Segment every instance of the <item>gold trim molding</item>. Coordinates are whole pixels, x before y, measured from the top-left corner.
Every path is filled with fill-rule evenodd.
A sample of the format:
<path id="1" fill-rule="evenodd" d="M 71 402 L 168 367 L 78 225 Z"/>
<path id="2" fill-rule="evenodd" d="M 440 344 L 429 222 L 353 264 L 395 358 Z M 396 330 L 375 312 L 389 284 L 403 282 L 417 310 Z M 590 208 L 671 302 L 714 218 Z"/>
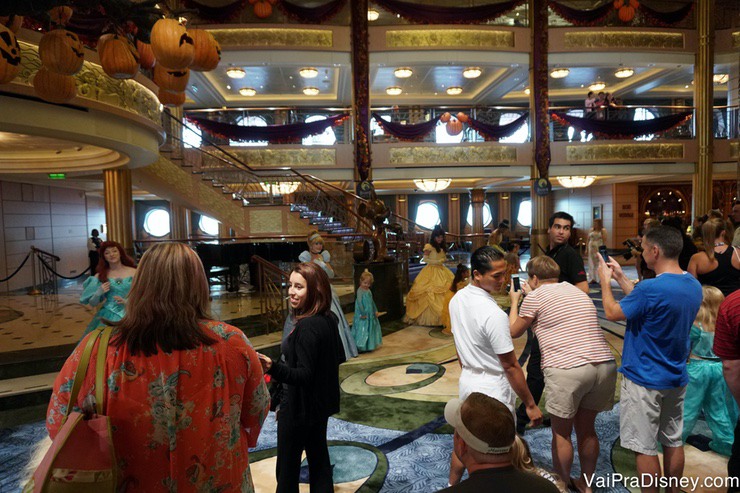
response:
<path id="1" fill-rule="evenodd" d="M 228 150 L 242 161 L 252 167 L 282 167 L 286 166 L 300 168 L 323 167 L 336 165 L 336 149 L 332 148 L 306 148 L 284 149 L 268 149 L 266 148 L 245 150 L 232 147 Z"/>
<path id="2" fill-rule="evenodd" d="M 386 47 L 391 48 L 476 48 L 481 49 L 504 48 L 514 48 L 514 33 L 510 31 L 450 29 L 420 29 L 418 30 L 387 30 L 386 35 Z"/>
<path id="3" fill-rule="evenodd" d="M 515 164 L 517 160 L 517 148 L 510 146 L 447 146 L 441 147 L 435 146 L 395 147 L 390 149 L 390 164 L 426 164 L 441 163 L 468 164 L 486 164 L 490 165 L 505 164 Z"/>
<path id="4" fill-rule="evenodd" d="M 730 158 L 735 159 L 737 159 L 740 155 L 740 142 L 731 142 L 730 145 Z"/>
<path id="5" fill-rule="evenodd" d="M 669 160 L 683 159 L 684 155 L 684 149 L 683 144 L 677 143 L 647 144 L 634 143 L 636 144 L 576 145 L 569 145 L 566 149 L 566 162 L 622 161 Z"/>
<path id="6" fill-rule="evenodd" d="M 85 61 L 79 73 L 75 75 L 77 86 L 77 96 L 118 108 L 145 118 L 161 127 L 161 118 L 160 103 L 156 95 L 142 84 L 133 80 L 116 80 L 106 75 L 100 65 Z M 22 57 L 20 73 L 13 82 L 31 86 L 33 78 L 42 65 L 38 52 L 38 46 L 20 41 Z"/>
<path id="7" fill-rule="evenodd" d="M 223 48 L 230 47 L 295 47 L 318 48 L 330 48 L 334 46 L 333 39 L 333 31 L 317 29 L 271 28 L 244 28 L 242 29 L 214 29 L 209 31 Z"/>
<path id="8" fill-rule="evenodd" d="M 733 47 L 738 48 L 740 48 L 740 31 L 736 32 L 732 32 L 732 43 Z"/>
<path id="9" fill-rule="evenodd" d="M 669 48 L 680 49 L 684 48 L 684 35 L 679 33 L 632 31 L 581 31 L 565 33 L 565 47 L 570 48 L 657 48 L 665 49 Z"/>

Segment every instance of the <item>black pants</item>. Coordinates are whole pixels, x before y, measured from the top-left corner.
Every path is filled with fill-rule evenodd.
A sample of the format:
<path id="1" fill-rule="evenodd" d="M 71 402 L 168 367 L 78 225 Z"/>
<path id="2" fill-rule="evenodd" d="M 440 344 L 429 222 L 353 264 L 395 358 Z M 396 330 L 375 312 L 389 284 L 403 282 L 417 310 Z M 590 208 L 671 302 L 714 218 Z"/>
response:
<path id="1" fill-rule="evenodd" d="M 276 493 L 299 493 L 299 478 L 302 453 L 305 449 L 308 462 L 310 489 L 310 493 L 333 493 L 333 479 L 326 437 L 328 417 L 323 418 L 320 422 L 312 425 L 299 425 L 294 423 L 282 407 L 278 413 L 277 454 L 276 476 L 278 485 Z"/>
<path id="2" fill-rule="evenodd" d="M 530 344 L 530 354 L 527 366 L 527 375 L 526 379 L 527 385 L 533 397 L 536 404 L 538 405 L 544 390 L 544 376 L 541 367 L 541 353 L 538 340 L 532 332 L 530 327 L 528 330 L 528 337 Z M 522 427 L 529 423 L 529 418 L 526 412 L 526 406 L 522 403 L 517 410 L 517 426 Z"/>
<path id="3" fill-rule="evenodd" d="M 96 274 L 96 270 L 99 260 L 99 255 L 98 251 L 88 251 L 89 262 L 90 266 L 90 276 L 94 276 Z"/>
<path id="4" fill-rule="evenodd" d="M 737 479 L 740 478 L 740 420 L 738 420 L 734 432 L 734 442 L 733 444 L 730 458 L 728 462 L 728 477 Z M 733 493 L 740 492 L 740 487 L 734 487 L 730 486 L 728 489 L 728 493 Z"/>

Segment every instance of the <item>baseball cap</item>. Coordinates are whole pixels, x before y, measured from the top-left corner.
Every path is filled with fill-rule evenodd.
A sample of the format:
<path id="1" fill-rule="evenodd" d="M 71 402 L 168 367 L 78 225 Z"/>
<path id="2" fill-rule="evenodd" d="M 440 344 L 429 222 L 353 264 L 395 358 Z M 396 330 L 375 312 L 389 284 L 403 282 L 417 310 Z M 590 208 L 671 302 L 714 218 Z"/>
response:
<path id="1" fill-rule="evenodd" d="M 458 399 L 452 399 L 446 404 L 444 414 L 446 420 L 470 448 L 484 454 L 504 454 L 510 451 L 515 439 L 515 423 L 512 413 L 503 403 L 485 394 L 474 392 L 464 400 Z M 463 403 L 467 403 L 463 412 Z"/>

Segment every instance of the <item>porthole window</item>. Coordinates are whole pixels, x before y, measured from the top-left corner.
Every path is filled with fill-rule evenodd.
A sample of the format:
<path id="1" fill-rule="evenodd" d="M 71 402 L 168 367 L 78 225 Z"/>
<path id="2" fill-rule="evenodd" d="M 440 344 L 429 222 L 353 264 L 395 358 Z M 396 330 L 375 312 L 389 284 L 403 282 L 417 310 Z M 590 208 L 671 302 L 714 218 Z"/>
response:
<path id="1" fill-rule="evenodd" d="M 525 227 L 530 227 L 532 220 L 532 204 L 531 200 L 525 200 L 521 202 L 517 218 L 517 222 Z"/>
<path id="2" fill-rule="evenodd" d="M 202 143 L 202 131 L 197 127 L 191 124 L 183 129 L 182 136 L 184 147 L 189 148 L 200 148 Z"/>
<path id="3" fill-rule="evenodd" d="M 302 139 L 302 145 L 334 145 L 336 142 L 336 136 L 332 126 L 326 128 L 323 133 L 310 136 Z M 306 118 L 305 123 L 310 123 L 325 120 L 327 116 L 321 115 L 313 115 Z"/>
<path id="4" fill-rule="evenodd" d="M 440 223 L 440 218 L 439 209 L 436 203 L 431 201 L 423 202 L 417 207 L 416 217 L 415 222 L 421 226 L 428 229 L 433 229 L 436 225 Z"/>
<path id="5" fill-rule="evenodd" d="M 214 236 L 218 236 L 219 232 L 219 222 L 213 218 L 203 215 L 200 217 L 199 226 L 200 230 L 207 235 Z"/>
<path id="6" fill-rule="evenodd" d="M 492 221 L 492 213 L 491 209 L 490 204 L 484 202 L 483 211 L 483 226 L 486 227 L 490 225 Z M 473 226 L 473 205 L 469 205 L 466 217 L 466 221 L 469 226 Z"/>
<path id="7" fill-rule="evenodd" d="M 499 139 L 499 143 L 523 143 L 529 141 L 529 124 L 526 120 L 512 135 Z M 505 125 L 513 122 L 522 116 L 516 113 L 503 113 L 499 120 L 499 125 Z"/>
<path id="8" fill-rule="evenodd" d="M 154 237 L 162 237 L 168 235 L 170 232 L 170 215 L 167 210 L 160 208 L 155 208 L 150 210 L 145 214 L 143 227 L 146 233 Z"/>

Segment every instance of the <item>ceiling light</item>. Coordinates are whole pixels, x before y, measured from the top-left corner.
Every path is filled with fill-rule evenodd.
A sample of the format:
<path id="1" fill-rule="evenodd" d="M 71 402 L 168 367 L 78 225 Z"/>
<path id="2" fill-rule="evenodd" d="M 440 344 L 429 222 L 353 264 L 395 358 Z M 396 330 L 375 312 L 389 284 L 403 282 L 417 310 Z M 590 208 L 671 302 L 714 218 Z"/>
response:
<path id="1" fill-rule="evenodd" d="M 239 93 L 243 96 L 249 96 L 249 97 L 257 95 L 257 91 L 253 88 L 248 87 L 244 87 L 239 89 Z"/>
<path id="2" fill-rule="evenodd" d="M 294 193 L 299 187 L 301 183 L 299 182 L 261 182 L 260 184 L 263 190 L 273 195 L 288 195 Z"/>
<path id="3" fill-rule="evenodd" d="M 378 10 L 373 9 L 369 9 L 367 14 L 368 18 L 368 21 L 375 21 L 379 18 L 380 14 Z"/>
<path id="4" fill-rule="evenodd" d="M 310 87 L 304 87 L 302 91 L 305 95 L 310 96 L 314 96 L 318 95 L 320 91 L 319 90 L 318 88 L 309 86 Z"/>
<path id="5" fill-rule="evenodd" d="M 523 92 L 527 95 L 530 95 L 531 91 L 529 87 L 525 88 Z"/>
<path id="6" fill-rule="evenodd" d="M 714 74 L 713 79 L 714 83 L 717 84 L 725 84 L 728 82 L 729 78 L 728 74 Z"/>
<path id="7" fill-rule="evenodd" d="M 240 79 L 245 77 L 246 73 L 243 69 L 234 67 L 230 67 L 232 68 L 227 69 L 226 73 L 228 77 L 235 79 Z"/>
<path id="8" fill-rule="evenodd" d="M 634 69 L 625 67 L 620 67 L 619 69 L 615 71 L 614 76 L 621 79 L 630 77 L 635 74 L 634 73 Z"/>
<path id="9" fill-rule="evenodd" d="M 596 177 L 594 176 L 563 176 L 561 177 L 557 177 L 558 182 L 565 188 L 582 188 L 587 187 L 595 181 Z"/>
<path id="10" fill-rule="evenodd" d="M 462 93 L 462 88 L 458 86 L 447 87 L 446 91 L 448 95 L 458 95 Z"/>
<path id="11" fill-rule="evenodd" d="M 604 82 L 598 81 L 589 85 L 589 90 L 597 92 L 598 91 L 602 91 L 606 86 Z"/>
<path id="12" fill-rule="evenodd" d="M 315 68 L 311 67 L 300 68 L 299 73 L 301 77 L 311 79 L 309 78 L 314 78 L 318 75 L 319 71 Z"/>
<path id="13" fill-rule="evenodd" d="M 452 179 L 414 179 L 413 181 L 417 188 L 423 191 L 430 192 L 435 192 L 443 190 L 449 187 L 451 183 Z"/>
<path id="14" fill-rule="evenodd" d="M 400 67 L 402 68 L 398 68 L 394 71 L 394 75 L 398 78 L 406 78 L 410 77 L 413 73 L 412 69 L 408 67 Z"/>
<path id="15" fill-rule="evenodd" d="M 550 72 L 550 76 L 553 78 L 558 79 L 567 77 L 571 71 L 567 68 L 555 68 Z"/>
<path id="16" fill-rule="evenodd" d="M 482 70 L 478 67 L 468 67 L 463 70 L 463 75 L 465 78 L 472 79 L 479 77 L 482 73 Z"/>
<path id="17" fill-rule="evenodd" d="M 395 96 L 402 94 L 402 88 L 397 86 L 393 86 L 386 88 L 386 92 L 388 95 Z"/>

